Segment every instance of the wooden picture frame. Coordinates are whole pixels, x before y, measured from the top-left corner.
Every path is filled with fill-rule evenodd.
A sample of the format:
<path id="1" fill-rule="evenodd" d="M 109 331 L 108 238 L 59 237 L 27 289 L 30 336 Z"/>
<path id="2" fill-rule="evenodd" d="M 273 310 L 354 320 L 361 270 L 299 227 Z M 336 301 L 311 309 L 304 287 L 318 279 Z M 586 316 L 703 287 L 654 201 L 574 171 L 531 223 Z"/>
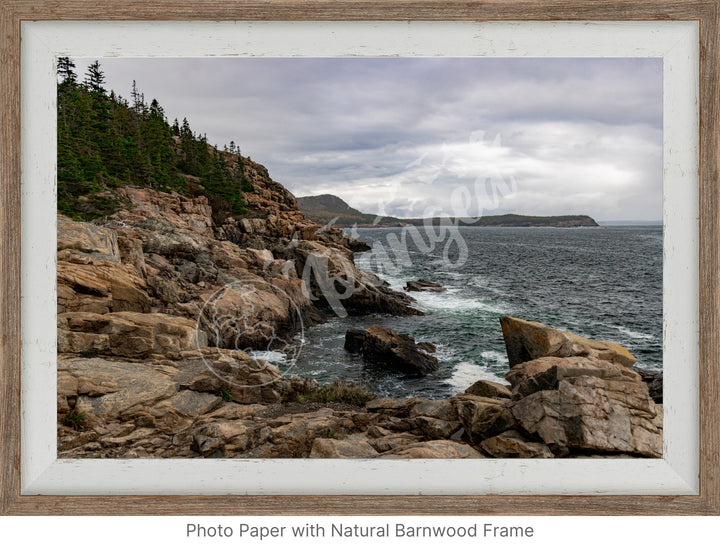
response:
<path id="1" fill-rule="evenodd" d="M 720 515 L 720 400 L 720 187 L 718 166 L 720 153 L 720 4 L 719 0 L 602 1 L 574 0 L 563 1 L 539 0 L 519 2 L 488 0 L 475 2 L 447 1 L 359 0 L 327 3 L 319 0 L 251 1 L 196 0 L 187 2 L 139 1 L 123 2 L 72 0 L 63 3 L 25 0 L 4 0 L 0 7 L 0 43 L 3 72 L 0 87 L 0 427 L 0 513 L 7 515 L 110 515 L 117 514 L 156 515 L 358 515 L 482 515 L 486 514 L 523 515 Z M 687 495 L 436 495 L 318 495 L 288 496 L 200 495 L 104 495 L 100 496 L 28 495 L 21 493 L 21 314 L 21 22 L 26 21 L 101 21 L 519 21 L 695 21 L 699 26 L 699 312 L 699 494 Z"/>

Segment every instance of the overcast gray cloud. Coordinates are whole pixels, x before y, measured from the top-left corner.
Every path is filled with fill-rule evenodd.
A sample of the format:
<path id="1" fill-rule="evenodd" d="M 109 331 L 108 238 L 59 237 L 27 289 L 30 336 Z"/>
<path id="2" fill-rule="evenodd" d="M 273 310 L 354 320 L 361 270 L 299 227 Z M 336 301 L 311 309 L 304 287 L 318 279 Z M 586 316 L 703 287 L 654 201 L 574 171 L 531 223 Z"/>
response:
<path id="1" fill-rule="evenodd" d="M 662 212 L 662 67 L 660 59 L 376 58 L 109 58 L 101 60 L 109 88 L 128 98 L 133 79 L 148 101 L 157 97 L 170 119 L 187 117 L 194 131 L 207 134 L 210 143 L 222 145 L 234 140 L 244 154 L 267 166 L 271 175 L 298 196 L 333 193 L 362 211 L 400 216 L 422 216 L 429 213 L 469 216 L 509 212 L 540 215 L 587 214 L 599 220 L 628 219 L 659 220 Z M 85 70 L 86 60 L 76 60 L 80 74 Z"/>

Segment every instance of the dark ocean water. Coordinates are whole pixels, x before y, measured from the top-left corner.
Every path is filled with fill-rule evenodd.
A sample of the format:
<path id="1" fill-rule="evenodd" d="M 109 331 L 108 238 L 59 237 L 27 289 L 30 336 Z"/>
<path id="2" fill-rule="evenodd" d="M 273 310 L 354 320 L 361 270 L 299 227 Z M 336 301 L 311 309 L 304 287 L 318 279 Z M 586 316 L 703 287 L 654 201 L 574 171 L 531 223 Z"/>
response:
<path id="1" fill-rule="evenodd" d="M 448 290 L 443 293 L 420 292 L 410 293 L 426 316 L 396 317 L 379 315 L 330 319 L 329 323 L 304 330 L 305 344 L 292 372 L 326 382 L 339 377 L 366 382 L 381 396 L 419 396 L 438 398 L 455 394 L 479 379 L 499 379 L 509 369 L 498 318 L 507 314 L 539 322 L 591 338 L 622 343 L 638 358 L 638 367 L 662 370 L 662 227 L 614 227 L 590 228 L 463 228 L 432 240 L 423 231 L 416 238 L 401 229 L 358 229 L 358 237 L 374 247 L 373 252 L 355 255 L 358 267 L 375 272 L 391 283 L 394 289 L 401 290 L 407 280 L 422 278 L 443 284 Z M 416 341 L 430 341 L 438 345 L 439 372 L 422 378 L 412 378 L 366 366 L 361 358 L 343 351 L 345 329 L 364 328 L 375 323 L 412 335 Z"/>

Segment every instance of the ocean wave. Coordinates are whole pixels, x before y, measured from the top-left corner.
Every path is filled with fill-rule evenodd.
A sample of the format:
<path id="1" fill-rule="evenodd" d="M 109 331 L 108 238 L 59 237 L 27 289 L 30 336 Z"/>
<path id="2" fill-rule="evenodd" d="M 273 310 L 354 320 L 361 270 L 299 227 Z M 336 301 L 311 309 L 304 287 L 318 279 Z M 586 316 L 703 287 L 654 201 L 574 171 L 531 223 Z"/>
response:
<path id="1" fill-rule="evenodd" d="M 252 358 L 256 360 L 263 360 L 274 364 L 287 362 L 287 356 L 285 353 L 278 351 L 267 351 L 251 350 L 246 353 Z"/>
<path id="2" fill-rule="evenodd" d="M 491 303 L 478 298 L 463 296 L 459 294 L 460 289 L 454 288 L 448 288 L 446 292 L 437 293 L 427 292 L 409 292 L 408 294 L 417 300 L 420 309 L 424 309 L 434 311 L 449 311 L 462 312 L 477 311 L 504 314 L 506 311 L 506 307 L 500 304 Z"/>
<path id="3" fill-rule="evenodd" d="M 622 326 L 611 326 L 621 333 L 630 337 L 634 339 L 638 339 L 653 340 L 658 339 L 653 335 L 635 331 L 629 329 Z"/>
<path id="4" fill-rule="evenodd" d="M 389 274 L 380 272 L 375 270 L 371 266 L 366 268 L 361 266 L 361 270 L 372 273 L 388 283 L 392 289 L 398 291 L 402 291 L 407 282 L 410 278 L 401 274 Z M 356 265 L 358 264 L 356 261 Z"/>
<path id="5" fill-rule="evenodd" d="M 436 357 L 439 362 L 447 362 L 453 360 L 456 356 L 456 351 L 452 347 L 439 343 L 436 346 L 436 352 L 432 355 Z"/>
<path id="6" fill-rule="evenodd" d="M 464 361 L 455 365 L 452 376 L 443 381 L 452 387 L 457 391 L 463 391 L 469 387 L 477 381 L 482 379 L 504 384 L 507 384 L 507 382 L 489 370 L 487 366 L 483 366 L 469 362 Z"/>
<path id="7" fill-rule="evenodd" d="M 506 353 L 502 353 L 497 351 L 488 350 L 490 351 L 483 351 L 480 356 L 486 360 L 492 361 L 499 364 L 507 365 L 509 361 Z"/>
<path id="8" fill-rule="evenodd" d="M 435 274 L 452 279 L 457 280 L 461 279 L 466 280 L 469 276 L 460 272 L 455 271 L 443 270 L 437 270 Z"/>
<path id="9" fill-rule="evenodd" d="M 633 369 L 638 370 L 643 369 L 641 370 L 646 370 L 658 373 L 663 373 L 663 365 L 657 366 L 659 365 L 647 363 L 639 360 L 633 365 Z"/>

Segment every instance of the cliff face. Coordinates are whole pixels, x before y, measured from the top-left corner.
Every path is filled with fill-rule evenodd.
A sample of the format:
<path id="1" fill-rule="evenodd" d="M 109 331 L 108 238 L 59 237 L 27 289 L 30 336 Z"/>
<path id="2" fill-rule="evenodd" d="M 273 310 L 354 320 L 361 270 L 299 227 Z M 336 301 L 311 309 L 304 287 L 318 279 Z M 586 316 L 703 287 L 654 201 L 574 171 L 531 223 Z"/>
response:
<path id="1" fill-rule="evenodd" d="M 319 321 L 333 310 L 338 314 L 380 312 L 395 314 L 417 314 L 409 297 L 390 290 L 388 285 L 354 267 L 353 253 L 366 247 L 333 228 L 322 228 L 304 218 L 291 194 L 270 178 L 265 167 L 247 160 L 245 167 L 253 190 L 244 194 L 248 213 L 242 216 L 227 217 L 218 225 L 206 196 L 191 198 L 144 188 L 120 188 L 116 192 L 129 207 L 110 216 L 102 226 L 76 222 L 60 215 L 58 229 L 58 313 L 87 312 L 112 315 L 117 312 L 161 313 L 198 321 L 212 344 L 239 347 L 267 347 L 274 336 L 291 337 L 300 325 Z M 212 302 L 214 318 L 238 316 L 244 323 L 235 333 L 226 328 L 218 329 L 201 309 Z M 251 330 L 259 324 L 268 325 L 272 333 Z"/>
<path id="2" fill-rule="evenodd" d="M 319 322 L 328 314 L 419 314 L 408 296 L 390 289 L 384 281 L 355 267 L 352 253 L 364 247 L 335 229 L 322 227 L 304 218 L 293 197 L 259 165 L 247 160 L 244 165 L 251 189 L 244 194 L 246 214 L 217 216 L 208 196 L 191 197 L 144 188 L 122 187 L 115 192 L 127 208 L 110 215 L 102 225 L 78 222 L 58 216 L 58 457 L 93 457 L 400 458 L 571 457 L 601 455 L 658 457 L 662 455 L 662 410 L 650 398 L 647 384 L 630 368 L 636 360 L 619 345 L 592 341 L 518 319 L 504 319 L 502 327 L 512 368 L 506 376 L 511 386 L 480 380 L 465 392 L 445 399 L 377 399 L 365 390 L 339 385 L 321 388 L 315 381 L 285 376 L 277 366 L 250 357 L 243 349 L 281 349 L 289 357 L 297 348 L 294 336 L 303 325 Z M 375 344 L 404 360 L 414 353 L 398 346 L 390 333 L 374 326 Z"/>

